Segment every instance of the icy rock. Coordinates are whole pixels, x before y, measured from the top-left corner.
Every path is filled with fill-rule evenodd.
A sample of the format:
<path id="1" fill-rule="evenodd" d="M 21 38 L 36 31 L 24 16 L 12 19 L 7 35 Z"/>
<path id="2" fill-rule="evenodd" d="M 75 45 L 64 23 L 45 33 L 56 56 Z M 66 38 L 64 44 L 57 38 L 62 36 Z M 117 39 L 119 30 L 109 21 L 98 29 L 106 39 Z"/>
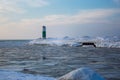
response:
<path id="1" fill-rule="evenodd" d="M 60 80 L 106 80 L 104 78 L 100 76 L 100 75 L 89 68 L 80 68 L 78 69 L 73 71 L 57 79 Z"/>

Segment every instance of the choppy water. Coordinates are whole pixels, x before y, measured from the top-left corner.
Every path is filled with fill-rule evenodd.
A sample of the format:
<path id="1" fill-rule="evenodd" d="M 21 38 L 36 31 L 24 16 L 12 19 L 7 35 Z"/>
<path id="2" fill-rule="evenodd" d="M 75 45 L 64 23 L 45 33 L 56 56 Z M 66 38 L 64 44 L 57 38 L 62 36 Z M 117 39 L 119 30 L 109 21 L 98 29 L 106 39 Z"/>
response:
<path id="1" fill-rule="evenodd" d="M 59 77 L 77 68 L 84 67 L 89 67 L 95 70 L 99 73 L 104 77 L 109 80 L 119 80 L 120 78 L 120 48 L 103 48 L 85 47 L 81 47 L 63 46 L 58 46 L 42 45 L 27 45 L 26 43 L 30 42 L 28 41 L 0 41 L 0 70 L 5 70 L 18 71 L 23 73 L 27 73 L 34 74 L 50 76 L 55 77 Z"/>

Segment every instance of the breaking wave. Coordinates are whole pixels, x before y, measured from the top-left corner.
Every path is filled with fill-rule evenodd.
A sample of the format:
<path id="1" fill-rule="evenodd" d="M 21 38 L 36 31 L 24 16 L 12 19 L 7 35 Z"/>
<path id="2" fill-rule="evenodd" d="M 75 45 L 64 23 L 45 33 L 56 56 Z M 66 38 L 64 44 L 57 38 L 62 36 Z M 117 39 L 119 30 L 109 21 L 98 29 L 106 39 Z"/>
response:
<path id="1" fill-rule="evenodd" d="M 89 68 L 83 67 L 84 68 L 79 68 L 75 70 L 74 70 L 71 72 L 67 74 L 62 76 L 63 77 L 60 77 L 57 79 L 53 77 L 50 77 L 38 75 L 26 74 L 18 72 L 11 71 L 1 70 L 0 71 L 0 80 L 105 80 L 103 77 L 96 72 Z"/>
<path id="2" fill-rule="evenodd" d="M 97 46 L 95 47 L 100 47 L 115 48 L 120 48 L 120 38 L 116 36 L 112 37 L 94 37 L 86 36 L 74 38 L 71 38 L 67 36 L 68 37 L 60 38 L 53 38 L 41 39 L 41 38 L 33 40 L 29 42 L 29 45 L 43 45 L 58 46 L 73 46 L 77 47 L 82 45 L 83 42 L 92 42 Z"/>
<path id="3" fill-rule="evenodd" d="M 43 76 L 38 75 L 26 74 L 18 72 L 11 71 L 1 70 L 0 71 L 0 80 L 57 80 L 55 78 Z"/>

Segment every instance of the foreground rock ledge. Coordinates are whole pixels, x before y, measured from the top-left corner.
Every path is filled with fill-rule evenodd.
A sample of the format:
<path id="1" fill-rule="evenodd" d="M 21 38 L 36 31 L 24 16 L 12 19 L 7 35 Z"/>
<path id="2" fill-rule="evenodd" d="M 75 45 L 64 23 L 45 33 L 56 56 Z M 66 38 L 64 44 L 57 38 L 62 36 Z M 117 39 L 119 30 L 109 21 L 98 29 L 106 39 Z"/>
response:
<path id="1" fill-rule="evenodd" d="M 60 80 L 106 80 L 104 78 L 97 73 L 92 70 L 89 68 L 81 68 L 77 69 L 59 78 L 57 79 Z"/>

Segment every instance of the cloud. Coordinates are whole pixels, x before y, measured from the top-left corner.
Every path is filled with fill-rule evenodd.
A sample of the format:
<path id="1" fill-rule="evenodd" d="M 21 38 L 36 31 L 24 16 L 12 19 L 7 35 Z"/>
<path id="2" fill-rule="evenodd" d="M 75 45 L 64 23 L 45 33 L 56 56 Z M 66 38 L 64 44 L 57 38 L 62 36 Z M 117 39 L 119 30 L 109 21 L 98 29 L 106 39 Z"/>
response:
<path id="1" fill-rule="evenodd" d="M 25 1 L 26 4 L 33 7 L 40 7 L 48 5 L 49 3 L 45 0 L 23 0 L 23 3 Z"/>
<path id="2" fill-rule="evenodd" d="M 112 18 L 114 15 L 119 14 L 120 14 L 120 10 L 116 9 L 95 9 L 91 10 L 83 10 L 78 13 L 77 13 L 73 15 L 52 15 L 46 16 L 40 19 L 39 18 L 27 19 L 22 19 L 21 21 L 15 22 L 9 20 L 8 18 L 4 17 L 0 17 L 0 23 L 1 21 L 0 25 L 0 27 L 1 25 L 0 30 L 4 31 L 5 30 L 9 33 L 20 33 L 17 35 L 23 34 L 24 36 L 24 34 L 28 35 L 30 34 L 35 36 L 35 33 L 33 32 L 38 32 L 39 34 L 39 28 L 44 25 L 49 26 L 65 26 L 63 27 L 67 26 L 82 25 L 99 24 L 97 25 L 101 24 L 105 25 L 107 24 L 111 25 L 113 24 L 117 25 L 120 25 L 120 17 L 118 17 L 114 19 L 109 19 Z M 29 32 L 28 33 L 28 34 L 25 33 Z"/>
<path id="3" fill-rule="evenodd" d="M 7 23 L 9 21 L 8 18 L 0 16 L 0 24 L 5 23 Z"/>
<path id="4" fill-rule="evenodd" d="M 93 9 L 89 10 L 81 10 L 80 12 L 73 15 L 49 15 L 42 18 L 25 19 L 21 19 L 21 21 L 17 22 L 14 23 L 17 24 L 24 26 L 33 26 L 38 24 L 41 25 L 39 24 L 44 25 L 48 25 L 52 26 L 57 25 L 64 25 L 79 24 L 84 24 L 99 23 L 104 23 L 108 24 L 111 23 L 112 19 L 108 19 L 111 18 L 115 15 L 118 14 L 120 14 L 120 10 L 118 9 Z M 118 19 L 119 21 L 119 17 L 116 17 L 116 19 L 119 23 Z M 4 20 L 3 17 L 2 19 Z"/>
<path id="5" fill-rule="evenodd" d="M 120 14 L 120 10 L 118 9 L 94 9 L 92 10 L 83 10 L 78 13 L 74 15 L 53 15 L 45 16 L 44 18 L 38 19 L 39 18 L 35 19 L 23 19 L 22 18 L 21 23 L 26 24 L 30 24 L 30 25 L 32 24 L 36 25 L 34 24 L 48 25 L 52 26 L 59 25 L 64 25 L 79 24 L 85 24 L 98 23 L 102 23 L 106 24 L 104 23 L 108 24 L 112 22 L 110 22 L 111 20 L 107 18 L 109 18 L 117 14 Z"/>
<path id="6" fill-rule="evenodd" d="M 102 25 L 104 27 L 110 28 L 108 27 L 113 26 L 112 28 L 116 27 L 114 26 L 119 26 L 120 24 L 120 18 L 119 16 L 115 17 L 114 15 L 120 14 L 120 10 L 118 9 L 93 9 L 91 10 L 82 10 L 79 12 L 73 15 L 52 15 L 46 16 L 42 18 L 25 19 L 21 19 L 21 20 L 17 22 L 17 21 L 15 22 L 11 21 L 7 18 L 3 17 L 0 17 L 1 18 L 0 21 L 1 22 L 0 25 L 0 36 L 7 35 L 6 39 L 7 38 L 30 38 L 32 37 L 30 36 L 35 36 L 31 38 L 34 38 L 38 37 L 41 35 L 37 33 L 40 33 L 40 30 L 41 26 L 45 25 L 48 26 L 53 26 L 54 28 L 60 26 L 63 28 L 64 27 L 66 27 L 71 28 L 67 26 L 71 26 L 75 27 L 75 25 L 85 25 L 83 24 L 87 25 L 88 29 L 90 29 L 90 27 L 95 26 L 96 26 L 97 29 L 99 25 Z M 88 26 L 91 25 L 93 26 Z M 83 26 L 82 28 L 84 28 Z M 2 38 L 4 38 L 3 36 Z M 116 18 L 113 18 L 114 17 Z M 108 26 L 109 25 L 111 26 Z"/>
<path id="7" fill-rule="evenodd" d="M 12 3 L 9 1 L 5 0 L 1 0 L 0 3 L 0 13 L 6 13 L 10 12 L 21 13 L 23 11 L 21 9 L 17 7 L 14 3 Z"/>
<path id="8" fill-rule="evenodd" d="M 116 9 L 96 9 L 94 10 L 85 10 L 81 11 L 78 13 L 74 15 L 53 15 L 45 16 L 44 18 L 38 19 L 39 18 L 31 19 L 22 19 L 20 22 L 16 23 L 24 26 L 30 26 L 38 24 L 41 25 L 39 24 L 44 25 L 48 25 L 52 26 L 57 25 L 64 25 L 79 24 L 83 24 L 98 23 L 112 23 L 110 22 L 111 20 L 107 18 L 109 18 L 115 15 L 116 14 L 120 14 L 120 10 Z"/>
<path id="9" fill-rule="evenodd" d="M 25 11 L 22 7 L 23 4 L 29 7 L 40 7 L 45 6 L 49 4 L 47 1 L 43 0 L 0 0 L 0 13 L 6 13 L 10 12 L 19 13 L 24 13 Z"/>

